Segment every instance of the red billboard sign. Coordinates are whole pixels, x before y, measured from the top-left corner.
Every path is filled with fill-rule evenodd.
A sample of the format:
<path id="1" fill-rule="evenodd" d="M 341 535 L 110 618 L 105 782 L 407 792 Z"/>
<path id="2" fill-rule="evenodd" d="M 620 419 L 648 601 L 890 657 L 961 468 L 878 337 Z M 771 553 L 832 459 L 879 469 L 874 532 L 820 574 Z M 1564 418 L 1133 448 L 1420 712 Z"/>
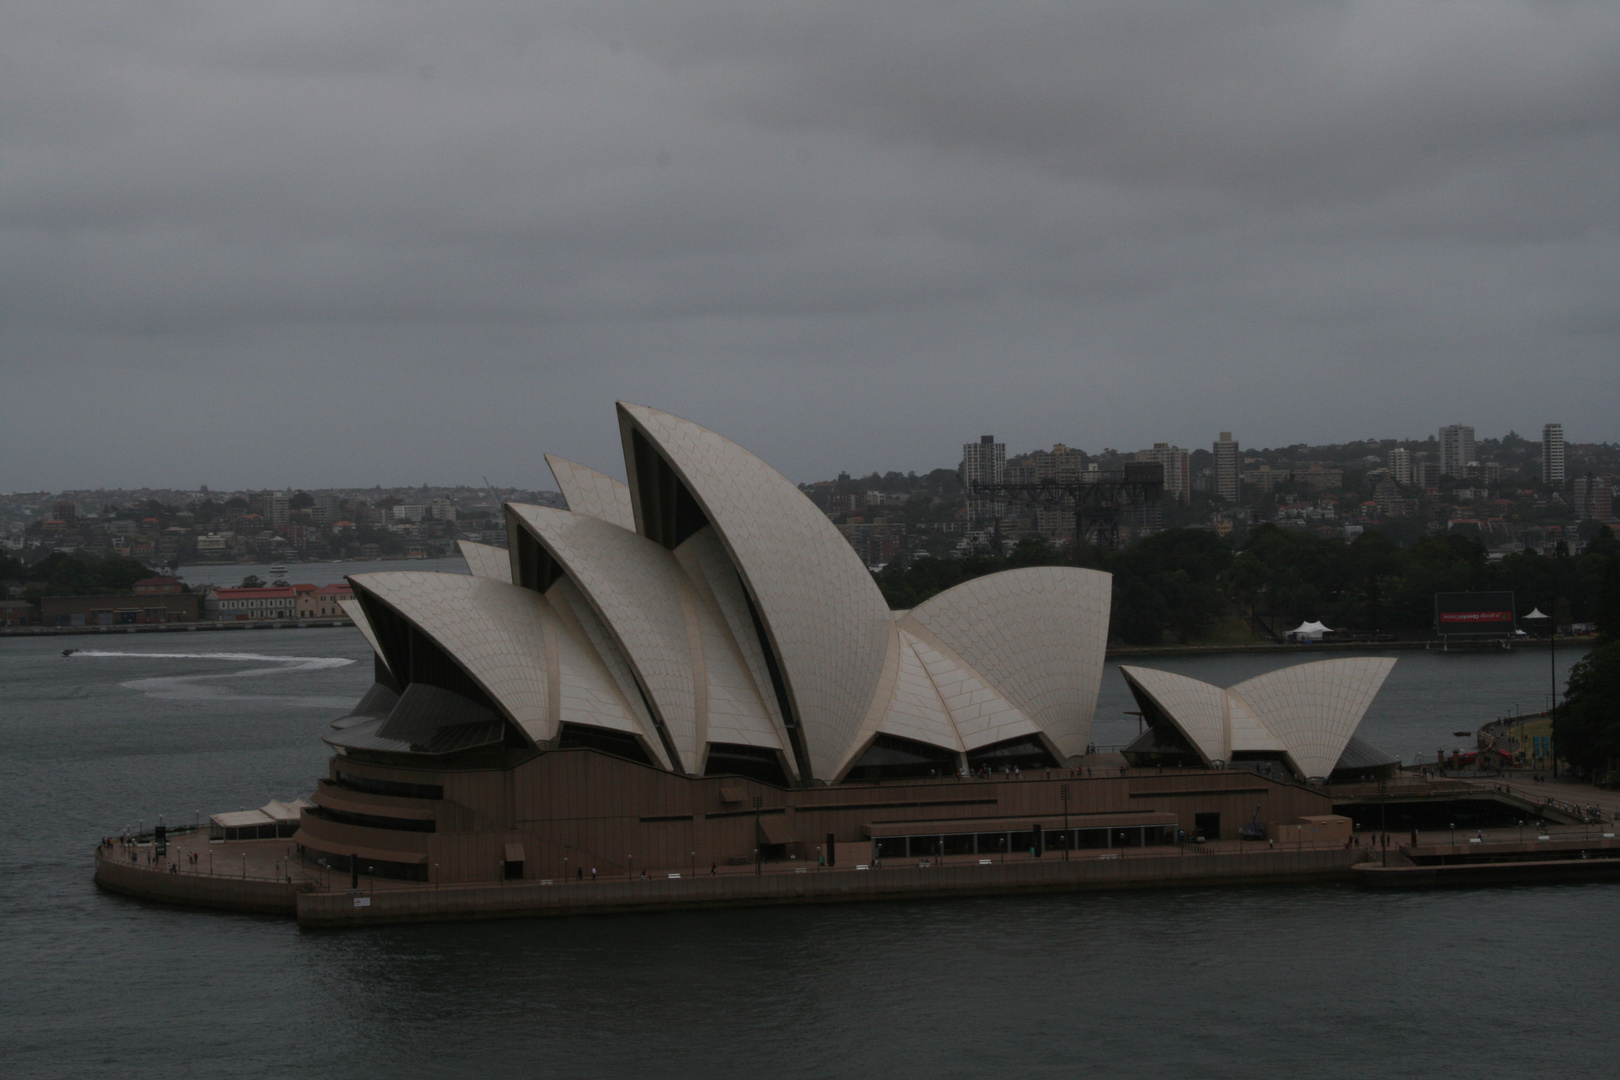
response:
<path id="1" fill-rule="evenodd" d="M 1467 612 L 1453 611 L 1440 613 L 1439 617 L 1442 624 L 1453 624 L 1495 622 L 1512 622 L 1512 611 L 1487 611 Z"/>
<path id="2" fill-rule="evenodd" d="M 1511 636 L 1515 630 L 1515 600 L 1512 592 L 1435 593 L 1435 628 L 1438 635 L 1462 635 Z"/>

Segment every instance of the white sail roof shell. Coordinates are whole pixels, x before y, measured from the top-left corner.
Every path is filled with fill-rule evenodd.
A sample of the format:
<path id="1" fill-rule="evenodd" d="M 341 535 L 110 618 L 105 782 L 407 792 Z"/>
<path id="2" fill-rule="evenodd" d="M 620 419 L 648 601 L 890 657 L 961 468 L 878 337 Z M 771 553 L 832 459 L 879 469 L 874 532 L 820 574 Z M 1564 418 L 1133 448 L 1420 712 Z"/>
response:
<path id="1" fill-rule="evenodd" d="M 553 684 L 559 688 L 552 698 L 552 709 L 558 723 L 575 723 L 638 734 L 647 751 L 665 768 L 674 768 L 638 687 L 630 663 L 589 602 L 566 576 L 556 581 L 543 597 L 564 630 L 547 641 L 548 659 L 556 655 Z"/>
<path id="2" fill-rule="evenodd" d="M 389 666 L 380 646 L 375 631 L 365 614 L 363 607 L 357 599 L 349 598 L 340 598 L 337 603 L 359 630 L 385 668 Z"/>
<path id="3" fill-rule="evenodd" d="M 949 664 L 912 636 L 902 634 L 894 689 L 879 729 L 882 733 L 959 751 L 965 749 L 961 735 L 919 649 L 937 661 L 942 668 Z"/>
<path id="4" fill-rule="evenodd" d="M 1133 666 L 1121 666 L 1121 674 L 1155 703 L 1208 762 L 1230 760 L 1235 752 L 1280 751 L 1287 755 L 1298 775 L 1310 778 L 1330 776 L 1376 694 L 1396 662 L 1386 657 L 1346 657 L 1290 666 L 1249 679 L 1225 690 L 1183 675 Z"/>
<path id="5" fill-rule="evenodd" d="M 1226 724 L 1227 696 L 1225 691 L 1211 684 L 1172 672 L 1122 665 L 1119 670 L 1126 681 L 1149 697 L 1175 724 L 1177 728 L 1193 745 L 1207 762 L 1229 760 L 1232 754 Z"/>
<path id="6" fill-rule="evenodd" d="M 644 537 L 596 517 L 543 507 L 509 504 L 510 513 L 539 541 L 585 595 L 622 648 L 671 739 L 682 770 L 695 770 L 702 757 L 695 686 L 696 674 L 688 623 L 695 618 L 690 588 L 672 552 Z"/>
<path id="7" fill-rule="evenodd" d="M 513 585 L 516 554 L 481 544 L 462 544 L 472 576 L 407 572 L 357 576 L 355 583 L 436 641 L 537 744 L 555 739 L 565 722 L 634 733 L 662 766 L 688 772 L 703 766 L 710 744 L 732 743 L 780 751 L 800 782 L 841 777 L 879 733 L 965 752 L 1036 734 L 1063 757 L 1084 752 L 1101 675 L 1109 605 L 1110 576 L 1076 568 L 1034 568 L 991 575 L 945 591 L 909 612 L 890 613 L 866 566 L 823 513 L 782 475 L 729 440 L 664 412 L 620 403 L 619 414 L 631 486 L 561 458 L 548 458 L 572 509 L 508 505 L 509 522 L 538 545 L 535 579 L 528 588 Z M 642 496 L 654 501 L 656 528 L 631 529 L 643 515 Z M 356 604 L 355 620 L 376 649 L 379 636 Z M 636 478 L 637 459 L 657 476 Z"/>
<path id="8" fill-rule="evenodd" d="M 1248 704 L 1264 725 L 1280 741 L 1302 775 L 1309 777 L 1329 777 L 1371 702 L 1396 663 L 1392 657 L 1345 657 L 1292 666 L 1258 676 L 1231 687 L 1228 692 Z"/>
<path id="9" fill-rule="evenodd" d="M 780 473 L 736 444 L 699 425 L 651 408 L 621 402 L 618 406 L 630 465 L 635 463 L 629 448 L 632 429 L 640 432 L 680 478 L 702 508 L 743 579 L 770 640 L 802 732 L 812 776 L 831 778 L 857 736 L 884 674 L 892 625 L 886 604 L 865 565 L 825 515 Z M 642 510 L 633 484 L 639 529 Z"/>
<path id="10" fill-rule="evenodd" d="M 921 627 L 953 652 L 1024 717 L 1052 740 L 1065 757 L 1083 753 L 1089 740 L 1102 673 L 1111 598 L 1111 575 L 1072 567 L 1035 567 L 998 573 L 964 582 L 920 604 L 899 621 L 902 631 Z"/>
<path id="11" fill-rule="evenodd" d="M 488 578 L 510 584 L 512 580 L 510 557 L 509 552 L 505 549 L 465 540 L 459 540 L 458 545 L 471 574 L 476 577 Z"/>
<path id="12" fill-rule="evenodd" d="M 741 587 L 711 527 L 705 527 L 688 539 L 674 553 L 695 593 L 696 620 L 700 636 L 705 738 L 709 743 L 731 743 L 786 751 L 787 739 L 772 705 L 769 678 L 742 598 Z"/>
<path id="13" fill-rule="evenodd" d="M 563 458 L 547 454 L 545 459 L 553 474 L 570 511 L 604 520 L 627 530 L 635 531 L 634 511 L 630 491 L 626 485 L 598 471 Z"/>
<path id="14" fill-rule="evenodd" d="M 349 581 L 395 611 L 450 654 L 515 724 L 537 743 L 554 737 L 555 723 L 549 707 L 545 634 L 556 621 L 541 596 L 517 586 L 467 575 L 408 571 L 354 575 Z"/>

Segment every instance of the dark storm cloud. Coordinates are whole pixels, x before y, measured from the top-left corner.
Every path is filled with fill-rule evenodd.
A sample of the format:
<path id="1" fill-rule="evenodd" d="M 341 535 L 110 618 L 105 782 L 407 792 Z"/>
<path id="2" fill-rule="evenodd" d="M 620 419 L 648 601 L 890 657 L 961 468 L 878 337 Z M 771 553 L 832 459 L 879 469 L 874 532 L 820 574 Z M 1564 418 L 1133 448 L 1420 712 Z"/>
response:
<path id="1" fill-rule="evenodd" d="M 1616 181 L 1620 152 L 1620 10 L 1612 4 L 1437 4 L 709 3 L 654 0 L 581 4 L 10 4 L 0 16 L 0 330 L 2 488 L 108 483 L 302 483 L 471 479 L 499 467 L 509 483 L 541 483 L 541 448 L 612 465 L 611 398 L 659 404 L 725 430 L 801 480 L 849 468 L 949 466 L 962 439 L 992 429 L 1016 444 L 1203 445 L 1224 428 L 1251 444 L 1420 433 L 1459 419 L 1492 434 L 1561 419 L 1573 439 L 1613 439 L 1620 390 Z"/>

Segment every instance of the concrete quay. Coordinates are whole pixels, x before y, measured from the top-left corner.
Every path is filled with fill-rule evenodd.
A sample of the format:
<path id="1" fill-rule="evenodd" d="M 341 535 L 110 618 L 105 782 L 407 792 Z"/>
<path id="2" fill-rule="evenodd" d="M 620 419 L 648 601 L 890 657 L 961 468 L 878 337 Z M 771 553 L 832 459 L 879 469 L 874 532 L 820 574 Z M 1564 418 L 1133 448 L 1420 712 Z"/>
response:
<path id="1" fill-rule="evenodd" d="M 1073 853 L 1067 862 L 1056 852 L 1035 859 L 1023 853 L 1000 860 L 954 857 L 897 861 L 830 868 L 775 863 L 766 868 L 728 866 L 715 871 L 661 870 L 644 878 L 564 879 L 434 886 L 360 876 L 360 889 L 350 889 L 350 875 L 324 871 L 289 858 L 285 840 L 210 843 L 198 834 L 182 835 L 164 858 L 153 862 L 151 844 L 105 846 L 96 852 L 95 882 L 108 891 L 161 903 L 296 917 L 305 926 L 351 926 L 407 922 L 595 914 L 668 909 L 891 900 L 1041 892 L 1294 883 L 1347 879 L 1352 865 L 1371 856 L 1369 848 L 1332 846 L 1273 847 L 1237 841 L 1179 848 Z"/>
<path id="2" fill-rule="evenodd" d="M 317 881 L 288 856 L 286 841 L 261 841 L 211 845 L 202 832 L 175 835 L 165 856 L 156 859 L 152 843 L 104 843 L 96 848 L 94 880 L 99 887 L 115 893 L 156 902 L 221 910 L 290 916 L 296 913 L 295 896 L 299 890 L 314 887 Z M 189 857 L 198 856 L 194 865 Z"/>

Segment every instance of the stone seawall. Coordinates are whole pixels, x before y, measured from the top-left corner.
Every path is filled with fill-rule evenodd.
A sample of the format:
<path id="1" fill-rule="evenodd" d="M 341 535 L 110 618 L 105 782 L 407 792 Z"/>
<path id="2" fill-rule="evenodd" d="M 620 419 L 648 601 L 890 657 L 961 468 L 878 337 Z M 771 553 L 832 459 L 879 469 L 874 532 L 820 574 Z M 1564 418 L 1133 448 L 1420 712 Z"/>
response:
<path id="1" fill-rule="evenodd" d="M 1204 886 L 1349 880 L 1353 864 L 1369 856 L 1363 848 L 1310 850 L 1257 850 L 1229 853 L 1042 860 L 990 865 L 960 864 L 942 866 L 770 873 L 759 876 L 738 874 L 625 881 L 490 884 L 446 887 L 396 888 L 351 892 L 304 892 L 295 897 L 298 921 L 311 926 L 348 926 L 401 922 L 591 914 L 683 908 L 917 899 L 1033 892 Z"/>
<path id="2" fill-rule="evenodd" d="M 97 854 L 94 879 L 97 885 L 112 892 L 152 901 L 213 909 L 290 916 L 296 913 L 295 896 L 300 886 L 263 878 L 234 878 L 224 875 L 202 875 L 191 873 L 171 873 L 145 865 L 123 863 L 117 858 Z"/>
<path id="3" fill-rule="evenodd" d="M 1552 884 L 1620 880 L 1620 859 L 1610 858 L 1586 859 L 1569 859 L 1431 866 L 1388 866 L 1367 864 L 1353 868 L 1354 878 L 1365 887 L 1386 889 L 1423 889 L 1521 884 Z"/>

